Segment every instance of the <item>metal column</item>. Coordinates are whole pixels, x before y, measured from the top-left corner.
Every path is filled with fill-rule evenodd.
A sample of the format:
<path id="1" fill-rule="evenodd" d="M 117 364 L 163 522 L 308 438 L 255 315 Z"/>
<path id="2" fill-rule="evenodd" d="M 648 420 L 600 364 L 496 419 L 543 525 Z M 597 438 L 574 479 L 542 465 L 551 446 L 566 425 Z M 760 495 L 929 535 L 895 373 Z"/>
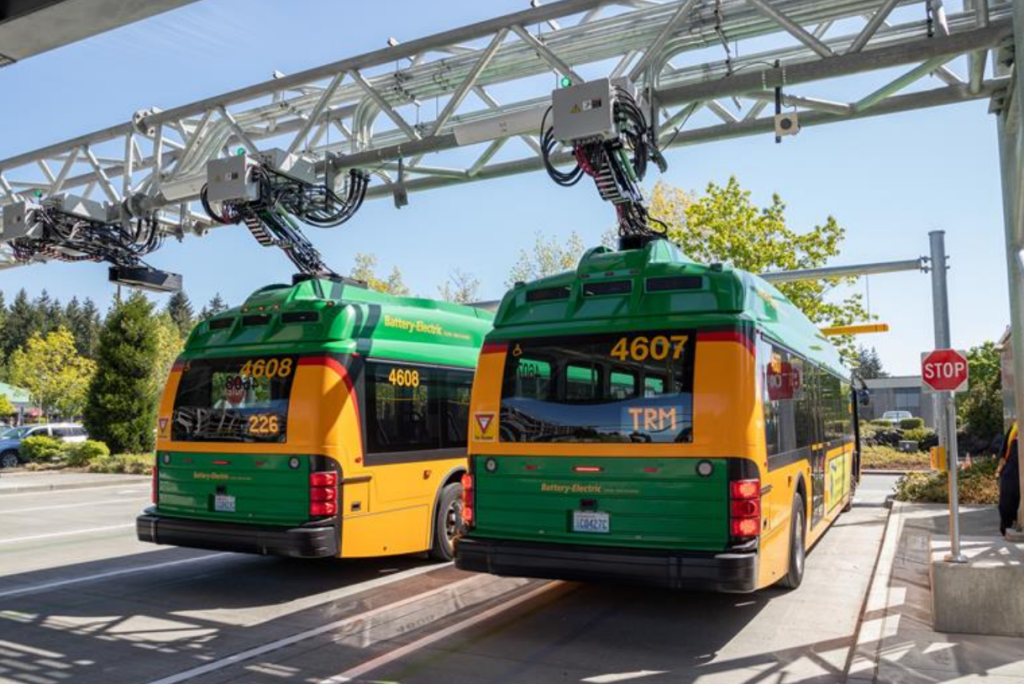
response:
<path id="1" fill-rule="evenodd" d="M 946 449 L 949 490 L 949 533 L 951 541 L 951 552 L 945 559 L 952 562 L 966 562 L 966 557 L 961 553 L 959 515 L 959 494 L 958 490 L 959 466 L 955 394 L 951 392 L 937 392 L 933 398 L 940 444 Z M 930 231 L 930 252 L 935 349 L 952 349 L 949 310 L 947 274 L 948 267 L 945 246 L 945 231 Z"/>

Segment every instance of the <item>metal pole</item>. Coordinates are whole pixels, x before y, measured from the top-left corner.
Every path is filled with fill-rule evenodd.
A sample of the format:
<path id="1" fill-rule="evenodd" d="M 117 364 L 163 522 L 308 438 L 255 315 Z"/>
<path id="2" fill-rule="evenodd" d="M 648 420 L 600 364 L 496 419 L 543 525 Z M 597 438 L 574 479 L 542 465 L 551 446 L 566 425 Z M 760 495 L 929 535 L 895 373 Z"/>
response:
<path id="1" fill-rule="evenodd" d="M 951 541 L 951 552 L 945 560 L 951 562 L 966 562 L 960 547 L 958 480 L 959 461 L 957 452 L 956 413 L 954 394 L 949 391 L 934 394 L 936 425 L 941 445 L 946 448 L 949 490 L 949 505 L 950 509 L 949 530 Z M 934 334 L 936 349 L 951 349 L 951 341 L 947 276 L 947 261 L 943 231 L 933 231 L 929 233 L 930 244 Z"/>

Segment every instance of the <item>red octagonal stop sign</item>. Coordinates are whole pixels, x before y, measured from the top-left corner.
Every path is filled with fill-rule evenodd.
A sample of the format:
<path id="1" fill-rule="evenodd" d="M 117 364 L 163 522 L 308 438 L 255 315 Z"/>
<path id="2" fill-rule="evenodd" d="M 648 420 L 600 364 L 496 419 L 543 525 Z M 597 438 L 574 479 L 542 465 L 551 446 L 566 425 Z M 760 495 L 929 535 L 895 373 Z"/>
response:
<path id="1" fill-rule="evenodd" d="M 943 391 L 960 392 L 966 390 L 968 385 L 968 364 L 965 352 L 956 350 L 947 349 L 933 351 L 922 354 L 922 378 L 925 386 L 933 391 Z"/>

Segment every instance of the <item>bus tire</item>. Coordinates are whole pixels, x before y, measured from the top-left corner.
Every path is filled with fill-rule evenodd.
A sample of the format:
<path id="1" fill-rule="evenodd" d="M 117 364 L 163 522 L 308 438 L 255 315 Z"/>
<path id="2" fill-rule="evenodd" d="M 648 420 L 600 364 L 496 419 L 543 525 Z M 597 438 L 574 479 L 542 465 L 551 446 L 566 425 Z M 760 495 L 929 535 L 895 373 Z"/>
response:
<path id="1" fill-rule="evenodd" d="M 791 521 L 790 544 L 787 573 L 780 582 L 781 587 L 792 590 L 798 588 L 802 581 L 805 567 L 806 549 L 805 537 L 806 533 L 806 517 L 804 499 L 799 493 L 794 499 Z"/>
<path id="2" fill-rule="evenodd" d="M 852 484 L 847 500 L 845 504 L 841 510 L 844 513 L 849 512 L 853 509 L 854 499 L 856 492 L 856 484 Z"/>
<path id="3" fill-rule="evenodd" d="M 457 482 L 446 485 L 442 490 L 434 521 L 433 540 L 430 556 L 435 560 L 447 562 L 454 559 L 454 540 L 462 533 L 463 525 L 461 517 L 462 511 L 462 484 Z"/>

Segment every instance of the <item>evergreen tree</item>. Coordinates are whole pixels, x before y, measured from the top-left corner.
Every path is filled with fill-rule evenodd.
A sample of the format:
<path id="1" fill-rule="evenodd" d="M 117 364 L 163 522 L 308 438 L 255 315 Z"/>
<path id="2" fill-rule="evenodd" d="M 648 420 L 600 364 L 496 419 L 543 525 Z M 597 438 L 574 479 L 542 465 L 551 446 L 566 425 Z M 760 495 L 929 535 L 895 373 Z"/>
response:
<path id="1" fill-rule="evenodd" d="M 875 379 L 888 377 L 889 375 L 883 368 L 879 354 L 875 348 L 869 349 L 863 346 L 858 347 L 856 363 L 860 377 L 864 379 Z"/>
<path id="2" fill-rule="evenodd" d="M 95 355 L 100 325 L 99 313 L 94 303 L 88 297 L 83 304 L 78 301 L 77 297 L 73 297 L 68 304 L 64 311 L 64 316 L 67 322 L 67 327 L 71 332 L 75 339 L 76 346 L 80 354 L 88 358 L 93 358 Z"/>
<path id="3" fill-rule="evenodd" d="M 116 305 L 108 315 L 100 335 L 97 356 L 97 371 L 89 387 L 87 404 L 84 416 L 86 427 L 91 437 L 105 442 L 113 453 L 135 453 L 151 451 L 154 446 L 154 427 L 156 420 L 158 389 L 153 378 L 159 355 L 159 340 L 158 323 L 153 312 L 153 305 L 141 292 L 134 292 L 128 299 Z"/>
<path id="4" fill-rule="evenodd" d="M 179 330 L 179 334 L 183 339 L 187 337 L 195 323 L 194 311 L 188 296 L 182 291 L 178 291 L 173 294 L 168 301 L 165 310 Z"/>
<path id="5" fill-rule="evenodd" d="M 4 356 L 9 358 L 13 351 L 24 346 L 31 337 L 42 329 L 42 322 L 38 310 L 29 299 L 25 290 L 21 289 L 18 293 L 8 312 L 3 341 L 4 345 L 3 350 Z"/>
<path id="6" fill-rule="evenodd" d="M 41 333 L 46 334 L 60 329 L 69 327 L 66 318 L 64 308 L 59 299 L 51 299 L 45 288 L 35 303 L 41 324 Z"/>
<path id="7" fill-rule="evenodd" d="M 229 308 L 218 291 L 206 306 L 200 312 L 197 322 L 200 322 L 225 311 Z"/>

